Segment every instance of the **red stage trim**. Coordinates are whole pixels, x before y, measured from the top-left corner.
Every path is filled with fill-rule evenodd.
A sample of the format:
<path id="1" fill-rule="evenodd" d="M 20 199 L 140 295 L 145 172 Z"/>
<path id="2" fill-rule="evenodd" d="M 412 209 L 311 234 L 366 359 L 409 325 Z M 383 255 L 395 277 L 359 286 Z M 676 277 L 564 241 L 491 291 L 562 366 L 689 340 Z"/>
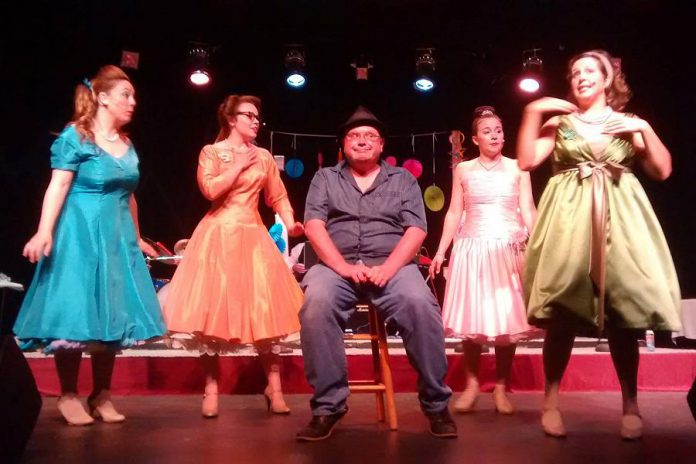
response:
<path id="1" fill-rule="evenodd" d="M 119 357 L 116 362 L 112 390 L 117 395 L 178 394 L 197 394 L 203 392 L 203 375 L 196 357 Z M 639 389 L 645 391 L 688 391 L 696 375 L 696 351 L 659 350 L 654 353 L 641 353 L 638 379 Z M 609 353 L 573 354 L 561 387 L 566 391 L 619 391 L 619 386 Z M 262 368 L 254 356 L 221 357 L 221 391 L 225 393 L 244 394 L 260 394 L 265 384 Z M 544 380 L 541 354 L 519 354 L 515 357 L 511 378 L 511 391 L 543 391 Z M 53 359 L 49 357 L 33 357 L 28 359 L 41 393 L 45 395 L 58 395 L 60 390 Z M 311 393 L 304 375 L 303 357 L 295 355 L 283 356 L 283 388 L 288 393 Z M 416 374 L 404 355 L 391 355 L 390 360 L 393 372 L 395 391 L 400 392 L 416 392 Z M 372 363 L 371 355 L 348 355 L 350 378 L 370 377 Z M 455 391 L 463 390 L 462 355 L 448 355 L 449 367 L 447 382 Z M 492 390 L 495 373 L 495 357 L 490 354 L 481 356 L 481 375 L 484 390 Z M 89 359 L 85 358 L 79 376 L 80 394 L 88 394 L 91 388 L 91 369 Z"/>

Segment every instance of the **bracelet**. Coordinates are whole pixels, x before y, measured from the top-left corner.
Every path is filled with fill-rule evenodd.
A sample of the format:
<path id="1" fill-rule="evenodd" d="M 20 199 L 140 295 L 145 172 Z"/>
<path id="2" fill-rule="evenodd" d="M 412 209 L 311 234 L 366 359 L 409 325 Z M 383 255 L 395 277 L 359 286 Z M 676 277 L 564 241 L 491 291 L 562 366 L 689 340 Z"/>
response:
<path id="1" fill-rule="evenodd" d="M 434 258 L 439 256 L 443 258 L 444 260 L 445 256 L 444 253 L 436 253 L 434 256 Z"/>

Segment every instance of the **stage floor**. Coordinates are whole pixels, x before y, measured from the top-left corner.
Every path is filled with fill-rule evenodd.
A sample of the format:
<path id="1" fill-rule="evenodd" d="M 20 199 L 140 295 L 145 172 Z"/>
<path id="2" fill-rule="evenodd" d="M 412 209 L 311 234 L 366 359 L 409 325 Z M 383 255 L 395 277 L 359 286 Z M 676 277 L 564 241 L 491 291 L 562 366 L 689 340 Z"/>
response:
<path id="1" fill-rule="evenodd" d="M 510 396 L 518 411 L 510 417 L 494 413 L 490 394 L 482 395 L 473 413 L 454 416 L 459 428 L 459 438 L 455 440 L 439 440 L 427 434 L 427 422 L 419 410 L 415 394 L 408 393 L 396 395 L 400 430 L 392 433 L 384 425 L 374 422 L 374 401 L 372 395 L 353 395 L 349 402 L 351 410 L 327 441 L 313 443 L 296 443 L 293 434 L 309 420 L 308 395 L 298 394 L 286 396 L 293 413 L 288 416 L 272 416 L 266 412 L 261 395 L 226 395 L 221 397 L 221 415 L 216 419 L 203 419 L 199 413 L 200 395 L 140 396 L 115 397 L 115 402 L 128 419 L 125 423 L 112 425 L 99 423 L 86 427 L 66 426 L 55 407 L 56 398 L 44 398 L 44 406 L 24 457 L 23 463 L 77 464 L 82 463 L 118 464 L 129 463 L 304 463 L 321 464 L 360 463 L 516 463 L 615 463 L 668 463 L 672 464 L 693 463 L 696 450 L 696 424 L 691 416 L 683 393 L 639 393 L 646 435 L 640 442 L 624 442 L 619 437 L 620 395 L 614 392 L 596 393 L 569 392 L 562 395 L 562 408 L 569 435 L 564 441 L 546 437 L 539 427 L 541 393 L 518 393 Z"/>

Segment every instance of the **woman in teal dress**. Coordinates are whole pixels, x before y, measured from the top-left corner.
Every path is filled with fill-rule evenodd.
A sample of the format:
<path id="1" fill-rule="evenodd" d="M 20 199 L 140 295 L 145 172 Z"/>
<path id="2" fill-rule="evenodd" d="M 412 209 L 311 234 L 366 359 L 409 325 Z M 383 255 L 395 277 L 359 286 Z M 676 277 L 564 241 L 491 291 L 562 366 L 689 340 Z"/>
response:
<path id="1" fill-rule="evenodd" d="M 607 330 L 612 359 L 619 378 L 623 402 L 621 437 L 635 440 L 642 435 L 642 423 L 637 403 L 638 331 L 647 329 L 677 330 L 679 326 L 680 293 L 673 263 L 663 233 L 642 187 L 632 172 L 632 164 L 639 164 L 649 176 L 662 181 L 671 174 L 671 155 L 647 121 L 621 111 L 631 96 L 622 72 L 606 51 L 594 50 L 576 56 L 569 61 L 570 101 L 547 97 L 531 102 L 525 108 L 518 138 L 518 165 L 525 170 L 532 170 L 551 155 L 554 172 L 540 201 L 538 219 L 528 245 L 524 284 L 530 324 L 548 328 L 543 351 L 546 384 L 541 426 L 548 435 L 561 437 L 567 434 L 558 408 L 559 384 L 568 363 L 577 327 L 586 326 Z M 542 125 L 542 117 L 548 113 L 562 113 L 551 118 Z"/>
<path id="2" fill-rule="evenodd" d="M 121 422 L 126 418 L 114 409 L 109 392 L 116 350 L 162 335 L 166 331 L 159 305 L 141 251 L 156 256 L 155 251 L 139 238 L 137 223 L 137 207 L 132 194 L 139 180 L 138 158 L 130 141 L 121 130 L 130 121 L 135 106 L 134 89 L 127 75 L 116 66 L 104 66 L 93 79 L 77 86 L 75 94 L 75 113 L 73 119 L 51 147 L 52 177 L 45 194 L 38 230 L 25 246 L 23 255 L 38 265 L 14 327 L 14 332 L 25 348 L 41 346 L 47 354 L 53 352 L 62 392 L 57 407 L 69 425 L 87 425 L 97 417 L 107 422 Z M 93 390 L 88 399 L 89 415 L 77 396 L 77 379 L 83 350 L 91 352 L 93 372 Z"/>

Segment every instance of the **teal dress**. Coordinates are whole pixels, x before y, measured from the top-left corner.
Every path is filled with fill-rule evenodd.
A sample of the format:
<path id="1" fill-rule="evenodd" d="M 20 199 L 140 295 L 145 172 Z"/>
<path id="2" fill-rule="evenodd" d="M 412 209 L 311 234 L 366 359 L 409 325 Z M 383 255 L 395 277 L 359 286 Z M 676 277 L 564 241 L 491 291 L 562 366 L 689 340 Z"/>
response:
<path id="1" fill-rule="evenodd" d="M 42 345 L 47 352 L 62 348 L 85 349 L 101 345 L 120 348 L 160 336 L 166 331 L 154 288 L 139 246 L 129 204 L 131 195 L 139 181 L 138 158 L 132 145 L 122 158 L 115 158 L 80 135 L 72 125 L 64 130 L 51 147 L 51 165 L 53 169 L 74 171 L 74 178 L 54 230 L 52 253 L 40 259 L 13 330 L 25 349 Z"/>

